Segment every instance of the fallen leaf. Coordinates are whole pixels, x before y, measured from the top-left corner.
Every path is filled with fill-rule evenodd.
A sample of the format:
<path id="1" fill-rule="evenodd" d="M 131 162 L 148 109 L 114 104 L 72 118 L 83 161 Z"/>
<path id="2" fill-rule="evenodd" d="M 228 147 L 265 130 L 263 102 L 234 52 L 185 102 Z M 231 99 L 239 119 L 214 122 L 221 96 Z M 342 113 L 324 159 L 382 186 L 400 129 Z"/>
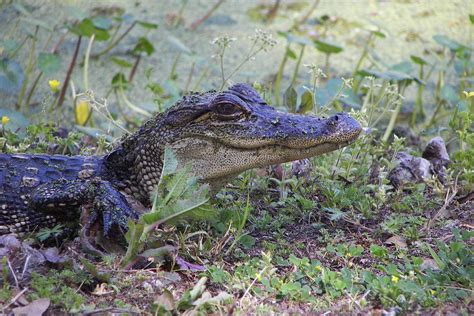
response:
<path id="1" fill-rule="evenodd" d="M 14 315 L 19 315 L 40 316 L 44 314 L 48 308 L 50 304 L 50 300 L 46 298 L 40 298 L 23 307 L 18 307 L 13 309 L 12 311 Z"/>
<path id="2" fill-rule="evenodd" d="M 162 307 L 168 311 L 170 311 L 174 310 L 175 306 L 175 304 L 173 296 L 170 291 L 169 292 L 166 288 L 163 293 L 156 298 L 154 302 L 157 306 Z"/>
<path id="3" fill-rule="evenodd" d="M 404 237 L 396 235 L 394 235 L 386 240 L 385 243 L 388 244 L 392 244 L 398 247 L 399 248 L 407 248 L 407 245 L 406 240 Z"/>
<path id="4" fill-rule="evenodd" d="M 100 283 L 102 284 L 98 284 L 95 289 L 92 293 L 93 295 L 100 296 L 104 296 L 110 294 L 114 292 L 113 290 L 107 290 L 107 284 L 105 283 Z"/>
<path id="5" fill-rule="evenodd" d="M 423 261 L 421 265 L 420 264 L 420 269 L 423 271 L 430 269 L 435 271 L 439 271 L 440 269 L 438 265 L 435 260 L 434 260 L 430 258 L 423 258 Z"/>

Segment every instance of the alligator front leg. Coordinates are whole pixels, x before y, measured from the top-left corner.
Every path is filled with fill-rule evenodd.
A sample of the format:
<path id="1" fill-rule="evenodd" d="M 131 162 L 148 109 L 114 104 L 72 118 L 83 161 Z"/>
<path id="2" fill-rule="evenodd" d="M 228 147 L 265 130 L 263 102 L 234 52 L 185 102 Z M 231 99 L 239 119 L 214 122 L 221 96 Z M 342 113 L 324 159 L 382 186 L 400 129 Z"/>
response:
<path id="1" fill-rule="evenodd" d="M 91 226 L 97 219 L 100 214 L 102 215 L 104 228 L 104 236 L 108 234 L 112 225 L 115 224 L 126 230 L 129 217 L 130 219 L 138 219 L 139 214 L 131 208 L 125 197 L 108 182 L 97 178 L 89 180 L 71 180 L 61 179 L 43 184 L 36 189 L 33 193 L 30 200 L 30 204 L 34 209 L 52 214 L 59 212 L 67 212 L 73 209 L 88 207 L 91 211 L 88 226 Z"/>

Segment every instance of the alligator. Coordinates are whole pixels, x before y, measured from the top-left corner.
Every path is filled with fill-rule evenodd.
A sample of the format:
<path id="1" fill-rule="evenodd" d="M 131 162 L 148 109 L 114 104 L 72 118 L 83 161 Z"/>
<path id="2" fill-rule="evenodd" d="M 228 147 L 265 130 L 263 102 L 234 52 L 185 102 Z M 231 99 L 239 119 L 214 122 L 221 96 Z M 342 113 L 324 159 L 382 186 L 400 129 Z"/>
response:
<path id="1" fill-rule="evenodd" d="M 85 210 L 89 210 L 88 224 L 103 222 L 104 235 L 108 234 L 112 226 L 126 229 L 128 220 L 139 218 L 140 209 L 151 207 L 151 197 L 159 181 L 165 147 L 171 148 L 181 166 L 191 163 L 193 172 L 202 182 L 209 183 L 212 189 L 216 190 L 232 178 L 248 169 L 312 157 L 336 150 L 352 143 L 361 134 L 361 125 L 347 113 L 339 113 L 327 118 L 286 113 L 269 106 L 253 88 L 246 84 L 236 84 L 224 92 L 190 93 L 164 112 L 157 115 L 146 122 L 134 133 L 124 137 L 110 153 L 100 156 L 75 156 L 32 154 L 0 154 L 0 235 L 11 233 L 23 234 L 61 222 L 67 222 Z"/>

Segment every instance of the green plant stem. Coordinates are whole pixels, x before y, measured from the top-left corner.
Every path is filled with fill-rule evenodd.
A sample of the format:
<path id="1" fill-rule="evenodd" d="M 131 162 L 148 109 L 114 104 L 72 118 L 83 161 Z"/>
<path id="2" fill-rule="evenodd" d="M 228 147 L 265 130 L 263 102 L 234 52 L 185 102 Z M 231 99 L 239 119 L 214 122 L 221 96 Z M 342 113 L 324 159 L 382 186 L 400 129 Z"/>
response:
<path id="1" fill-rule="evenodd" d="M 275 102 L 278 106 L 280 103 L 280 86 L 283 75 L 284 68 L 288 59 L 288 51 L 290 44 L 288 43 L 285 50 L 285 53 L 279 66 L 274 85 L 274 94 Z"/>
<path id="2" fill-rule="evenodd" d="M 435 100 L 437 101 L 437 105 L 429 121 L 424 128 L 428 128 L 432 126 L 436 121 L 436 117 L 441 109 L 444 103 L 440 96 L 441 92 L 441 89 L 444 85 L 444 72 L 442 71 L 438 73 L 438 78 L 435 91 Z"/>
<path id="3" fill-rule="evenodd" d="M 176 56 L 171 69 L 168 79 L 171 80 L 175 80 L 177 78 L 176 74 L 176 70 L 178 63 L 179 60 L 181 56 L 181 53 L 178 53 Z"/>
<path id="4" fill-rule="evenodd" d="M 91 56 L 91 57 L 96 59 L 103 55 L 107 54 L 108 52 L 119 44 L 127 34 L 129 34 L 132 29 L 134 28 L 137 23 L 137 21 L 134 21 L 115 41 L 111 41 L 109 45 L 103 50 L 98 53 Z"/>
<path id="5" fill-rule="evenodd" d="M 338 100 L 338 99 L 342 93 L 343 90 L 345 86 L 343 82 L 341 85 L 341 86 L 337 92 L 329 102 L 323 106 L 323 108 L 327 108 L 331 106 L 334 102 Z M 342 108 L 338 107 L 335 109 L 338 111 L 342 111 Z"/>
<path id="6" fill-rule="evenodd" d="M 13 59 L 20 50 L 24 45 L 28 39 L 30 37 L 26 36 L 18 46 L 11 54 L 11 55 L 7 56 L 11 59 Z"/>
<path id="7" fill-rule="evenodd" d="M 250 194 L 251 193 L 247 192 L 247 198 L 246 205 L 244 209 L 243 217 L 242 218 L 239 222 L 239 226 L 237 228 L 237 232 L 236 232 L 234 240 L 227 250 L 225 255 L 228 255 L 233 248 L 234 248 L 237 243 L 244 235 L 242 234 L 243 228 L 244 228 L 249 216 L 250 212 Z"/>
<path id="8" fill-rule="evenodd" d="M 123 87 L 122 85 L 119 85 L 118 90 L 118 96 L 123 100 L 124 104 L 134 111 L 146 117 L 150 117 L 153 115 L 152 114 L 145 110 L 135 105 L 129 101 L 124 92 Z"/>
<path id="9" fill-rule="evenodd" d="M 236 72 L 240 70 L 242 66 L 255 56 L 261 51 L 264 49 L 262 48 L 260 48 L 254 51 L 252 50 L 255 48 L 256 42 L 254 42 L 249 51 L 246 57 L 241 61 L 239 65 L 236 66 L 233 70 L 225 79 L 220 88 L 220 90 L 222 90 L 227 82 Z"/>
<path id="10" fill-rule="evenodd" d="M 128 81 L 130 84 L 133 80 L 137 70 L 139 64 L 141 60 L 141 56 L 139 53 L 136 57 L 134 64 L 129 75 Z"/>
<path id="11" fill-rule="evenodd" d="M 32 40 L 32 44 L 29 52 L 27 68 L 26 69 L 25 75 L 20 91 L 17 102 L 17 109 L 22 112 L 23 103 L 23 99 L 25 95 L 30 77 L 35 63 L 35 58 L 34 58 L 36 51 L 36 37 L 39 29 L 38 25 L 35 29 L 35 33 L 31 39 Z"/>
<path id="12" fill-rule="evenodd" d="M 374 37 L 374 33 L 372 32 L 371 31 L 367 40 L 362 53 L 358 61 L 354 70 L 353 71 L 352 76 L 354 77 L 356 73 L 357 73 L 366 57 L 368 53 L 368 49 Z"/>
<path id="13" fill-rule="evenodd" d="M 193 22 L 190 27 L 190 30 L 193 31 L 195 30 L 212 15 L 224 2 L 226 0 L 219 0 L 203 17 Z"/>
<path id="14" fill-rule="evenodd" d="M 174 28 L 178 27 L 183 19 L 183 13 L 189 1 L 187 0 L 183 0 L 180 9 L 178 10 L 177 17 L 178 17 L 173 23 L 172 27 Z"/>
<path id="15" fill-rule="evenodd" d="M 209 63 L 201 74 L 197 81 L 193 87 L 193 90 L 196 91 L 197 91 L 202 81 L 208 73 L 210 69 L 210 65 Z"/>
<path id="16" fill-rule="evenodd" d="M 82 39 L 82 36 L 78 36 L 74 53 L 68 68 L 64 82 L 60 93 L 59 98 L 54 108 L 58 108 L 61 107 L 64 101 L 67 88 L 69 84 L 70 78 L 75 66 L 80 47 Z"/>
<path id="17" fill-rule="evenodd" d="M 327 79 L 331 78 L 330 77 L 330 64 L 329 60 L 330 58 L 330 54 L 326 53 L 325 56 L 325 72 L 327 76 Z"/>
<path id="18" fill-rule="evenodd" d="M 417 116 L 419 115 L 422 117 L 426 116 L 425 115 L 423 105 L 423 97 L 424 85 L 420 83 L 418 86 L 417 93 L 417 97 L 415 102 L 414 109 L 411 116 L 410 125 L 413 127 L 416 123 Z M 423 79 L 424 72 L 423 69 L 423 65 L 420 65 L 419 76 L 422 81 Z"/>
<path id="19" fill-rule="evenodd" d="M 382 142 L 387 142 L 390 136 L 392 131 L 395 126 L 396 120 L 401 109 L 403 103 L 400 99 L 390 117 L 389 123 L 382 138 Z M 400 83 L 399 90 L 401 95 L 405 85 L 404 83 Z"/>
<path id="20" fill-rule="evenodd" d="M 95 38 L 95 34 L 93 34 L 90 38 L 86 51 L 86 53 L 84 59 L 83 76 L 83 80 L 84 88 L 86 91 L 89 90 L 88 72 L 89 68 L 89 60 L 92 47 Z"/>
<path id="21" fill-rule="evenodd" d="M 298 59 L 295 67 L 291 81 L 290 86 L 293 86 L 295 83 L 298 73 L 302 59 L 302 58 L 304 54 L 305 48 L 307 46 L 303 45 L 302 45 Z"/>
<path id="22" fill-rule="evenodd" d="M 37 85 L 43 74 L 43 72 L 40 72 L 37 76 L 33 83 L 32 87 L 31 87 L 29 92 L 27 96 L 26 103 L 27 107 L 30 103 L 30 102 L 35 90 L 36 90 Z"/>
<path id="23" fill-rule="evenodd" d="M 184 91 L 187 92 L 189 88 L 194 72 L 195 66 L 195 62 L 193 62 L 191 66 L 191 68 L 189 72 L 188 77 L 186 82 Z"/>
<path id="24" fill-rule="evenodd" d="M 298 21 L 292 26 L 293 29 L 298 27 L 300 25 L 304 24 L 309 18 L 315 10 L 319 4 L 320 2 L 320 0 L 315 0 L 310 8 L 306 14 Z"/>

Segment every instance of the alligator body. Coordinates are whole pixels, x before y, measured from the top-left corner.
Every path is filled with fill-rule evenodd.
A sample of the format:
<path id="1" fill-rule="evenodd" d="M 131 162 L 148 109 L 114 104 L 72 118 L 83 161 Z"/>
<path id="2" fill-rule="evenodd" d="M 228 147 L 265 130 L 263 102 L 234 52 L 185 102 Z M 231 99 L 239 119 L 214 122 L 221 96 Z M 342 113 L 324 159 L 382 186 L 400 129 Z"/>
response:
<path id="1" fill-rule="evenodd" d="M 181 166 L 191 162 L 193 172 L 204 182 L 209 183 L 214 190 L 231 178 L 248 169 L 311 157 L 335 150 L 351 143 L 360 135 L 361 125 L 344 112 L 325 119 L 281 112 L 266 104 L 256 91 L 246 84 L 237 84 L 226 91 L 187 95 L 166 111 L 149 120 L 134 134 L 124 137 L 112 152 L 104 156 L 59 156 L 16 154 L 0 154 L 0 234 L 25 232 L 52 225 L 59 221 L 66 221 L 86 207 L 92 215 L 89 222 L 94 222 L 101 215 L 106 235 L 114 224 L 125 228 L 129 218 L 137 219 L 137 207 L 151 207 L 151 196 L 160 178 L 164 149 L 169 146 L 174 152 Z"/>

